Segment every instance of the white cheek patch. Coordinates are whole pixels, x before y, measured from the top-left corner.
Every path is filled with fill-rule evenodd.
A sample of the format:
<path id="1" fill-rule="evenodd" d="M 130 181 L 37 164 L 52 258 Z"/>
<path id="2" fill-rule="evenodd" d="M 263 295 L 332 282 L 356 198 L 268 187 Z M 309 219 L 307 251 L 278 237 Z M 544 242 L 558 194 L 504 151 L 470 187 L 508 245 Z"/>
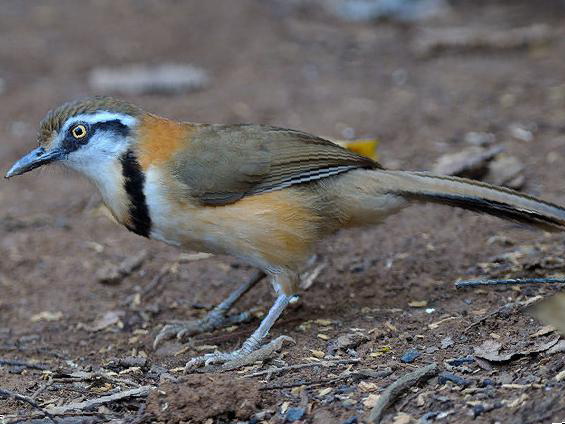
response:
<path id="1" fill-rule="evenodd" d="M 129 143 L 128 139 L 108 131 L 98 131 L 88 141 L 88 143 L 82 146 L 68 155 L 67 160 L 70 164 L 75 164 L 81 167 L 96 167 L 97 163 L 103 163 L 107 161 L 111 161 L 116 159 L 128 149 Z"/>
<path id="2" fill-rule="evenodd" d="M 97 129 L 88 140 L 85 144 L 70 152 L 62 163 L 67 166 L 84 174 L 95 181 L 101 179 L 100 174 L 106 172 L 107 168 L 122 156 L 128 149 L 131 141 L 129 137 L 125 137 L 121 134 L 108 130 Z M 60 145 L 67 135 L 69 128 L 78 123 L 84 123 L 91 126 L 101 123 L 114 121 L 118 121 L 132 130 L 138 121 L 133 117 L 128 115 L 103 111 L 92 114 L 77 115 L 66 121 L 55 143 Z"/>

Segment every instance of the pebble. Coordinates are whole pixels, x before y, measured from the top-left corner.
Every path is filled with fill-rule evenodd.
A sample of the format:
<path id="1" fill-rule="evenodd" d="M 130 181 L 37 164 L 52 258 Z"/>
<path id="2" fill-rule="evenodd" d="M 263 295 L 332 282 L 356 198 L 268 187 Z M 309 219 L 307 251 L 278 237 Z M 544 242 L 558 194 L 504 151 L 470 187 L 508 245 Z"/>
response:
<path id="1" fill-rule="evenodd" d="M 352 399 L 346 399 L 342 401 L 342 406 L 345 408 L 350 408 L 355 406 L 356 405 L 356 401 Z"/>
<path id="2" fill-rule="evenodd" d="M 488 378 L 486 379 L 485 379 L 481 382 L 481 386 L 484 387 L 491 386 L 495 384 L 493 380 Z"/>
<path id="3" fill-rule="evenodd" d="M 98 92 L 128 94 L 161 93 L 169 93 L 169 94 L 192 91 L 204 88 L 209 84 L 210 79 L 205 70 L 190 65 L 180 64 L 162 64 L 155 66 L 140 64 L 123 67 L 113 68 L 96 68 L 89 74 L 89 84 L 92 89 Z"/>
<path id="4" fill-rule="evenodd" d="M 409 350 L 403 354 L 400 360 L 404 363 L 411 363 L 415 361 L 421 354 L 416 350 Z"/>
<path id="5" fill-rule="evenodd" d="M 467 364 L 473 363 L 475 360 L 473 357 L 470 356 L 466 357 L 458 358 L 447 360 L 448 364 L 455 367 L 461 366 Z"/>
<path id="6" fill-rule="evenodd" d="M 487 145 L 494 144 L 496 140 L 496 136 L 492 133 L 482 132 L 469 132 L 464 135 L 464 140 L 466 143 L 478 146 L 483 146 Z"/>
<path id="7" fill-rule="evenodd" d="M 304 408 L 296 407 L 292 407 L 287 410 L 287 412 L 285 418 L 286 422 L 294 422 L 300 420 L 301 420 L 304 415 L 305 411 Z"/>
<path id="8" fill-rule="evenodd" d="M 445 349 L 454 345 L 454 343 L 451 337 L 445 337 L 441 342 L 441 348 L 444 349 Z"/>
<path id="9" fill-rule="evenodd" d="M 355 388 L 351 386 L 345 385 L 341 385 L 336 389 L 336 393 L 341 394 L 346 394 L 351 393 L 355 391 Z"/>
<path id="10" fill-rule="evenodd" d="M 499 144 L 488 148 L 484 148 L 473 146 L 458 152 L 445 154 L 438 158 L 432 170 L 436 174 L 456 176 L 479 179 L 484 177 L 488 170 L 488 163 L 504 150 Z"/>
<path id="11" fill-rule="evenodd" d="M 473 406 L 473 418 L 476 418 L 480 415 L 485 412 L 485 408 L 483 405 L 479 404 Z"/>
<path id="12" fill-rule="evenodd" d="M 331 341 L 328 345 L 328 353 L 335 354 L 339 350 L 346 350 L 351 348 L 355 348 L 369 340 L 369 339 L 366 335 L 358 333 L 350 333 L 348 334 L 340 335 L 335 339 Z"/>
<path id="13" fill-rule="evenodd" d="M 427 413 L 422 416 L 421 417 L 419 421 L 421 423 L 428 423 L 434 421 L 434 419 L 438 416 L 440 412 L 432 411 Z"/>
<path id="14" fill-rule="evenodd" d="M 462 377 L 456 375 L 448 372 L 441 372 L 438 377 L 438 381 L 440 384 L 444 384 L 449 381 L 457 385 L 462 386 L 467 386 L 471 384 L 470 382 Z"/>
<path id="15" fill-rule="evenodd" d="M 425 351 L 428 354 L 432 354 L 438 351 L 439 349 L 438 347 L 434 346 L 429 346 L 431 347 L 427 347 Z"/>
<path id="16" fill-rule="evenodd" d="M 357 424 L 358 422 L 358 418 L 357 416 L 353 416 L 343 421 L 343 423 L 341 424 Z"/>
<path id="17" fill-rule="evenodd" d="M 443 0 L 413 0 L 409 1 L 401 0 L 334 0 L 328 1 L 320 2 L 328 11 L 343 20 L 353 22 L 369 22 L 378 19 L 386 18 L 390 20 L 405 21 L 417 21 L 424 20 L 442 15 L 449 10 L 449 5 L 447 1 Z"/>

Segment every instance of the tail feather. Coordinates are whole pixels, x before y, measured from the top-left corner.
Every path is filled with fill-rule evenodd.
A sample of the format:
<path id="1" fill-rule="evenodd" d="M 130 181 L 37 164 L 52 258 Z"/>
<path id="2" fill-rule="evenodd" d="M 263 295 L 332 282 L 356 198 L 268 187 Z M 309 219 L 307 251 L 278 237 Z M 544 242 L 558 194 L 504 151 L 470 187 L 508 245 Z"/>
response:
<path id="1" fill-rule="evenodd" d="M 384 187 L 386 192 L 399 195 L 409 200 L 446 204 L 477 212 L 484 213 L 550 230 L 565 230 L 565 208 L 512 190 L 462 178 L 435 175 L 421 172 L 387 171 L 377 170 L 378 178 Z"/>

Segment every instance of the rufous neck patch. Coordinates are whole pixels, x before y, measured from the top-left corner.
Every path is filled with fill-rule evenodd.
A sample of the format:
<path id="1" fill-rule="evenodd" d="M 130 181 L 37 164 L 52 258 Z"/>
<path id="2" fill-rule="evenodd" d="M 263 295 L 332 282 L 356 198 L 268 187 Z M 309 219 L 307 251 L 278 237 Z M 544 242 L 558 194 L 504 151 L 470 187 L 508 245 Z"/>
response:
<path id="1" fill-rule="evenodd" d="M 173 154 L 180 150 L 184 146 L 194 129 L 189 123 L 181 123 L 150 114 L 146 114 L 140 120 L 138 127 L 138 160 L 140 165 L 143 170 L 147 170 L 150 165 L 158 165 L 170 160 Z"/>

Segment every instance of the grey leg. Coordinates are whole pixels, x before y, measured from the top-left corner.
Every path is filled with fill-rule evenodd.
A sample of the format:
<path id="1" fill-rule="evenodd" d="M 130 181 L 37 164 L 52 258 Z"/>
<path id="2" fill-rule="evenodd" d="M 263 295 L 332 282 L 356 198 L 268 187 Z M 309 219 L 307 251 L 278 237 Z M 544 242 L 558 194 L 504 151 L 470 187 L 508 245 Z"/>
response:
<path id="1" fill-rule="evenodd" d="M 181 321 L 166 325 L 159 333 L 154 340 L 154 348 L 158 347 L 163 341 L 175 338 L 185 341 L 189 337 L 198 334 L 215 330 L 220 328 L 252 320 L 252 315 L 247 311 L 231 315 L 226 315 L 227 313 L 241 297 L 267 276 L 263 271 L 257 271 L 251 278 L 235 290 L 203 318 L 199 320 L 189 321 Z"/>
<path id="2" fill-rule="evenodd" d="M 260 348 L 261 342 L 267 335 L 271 328 L 287 306 L 292 296 L 280 294 L 266 316 L 262 321 L 260 325 L 255 331 L 243 344 L 241 348 L 233 352 L 226 353 L 218 352 L 204 355 L 190 360 L 186 365 L 186 370 L 190 371 L 203 365 L 207 365 L 217 363 L 223 363 L 222 369 L 233 369 L 264 359 L 280 348 L 285 341 L 292 341 L 292 339 L 286 336 L 281 336 Z"/>

